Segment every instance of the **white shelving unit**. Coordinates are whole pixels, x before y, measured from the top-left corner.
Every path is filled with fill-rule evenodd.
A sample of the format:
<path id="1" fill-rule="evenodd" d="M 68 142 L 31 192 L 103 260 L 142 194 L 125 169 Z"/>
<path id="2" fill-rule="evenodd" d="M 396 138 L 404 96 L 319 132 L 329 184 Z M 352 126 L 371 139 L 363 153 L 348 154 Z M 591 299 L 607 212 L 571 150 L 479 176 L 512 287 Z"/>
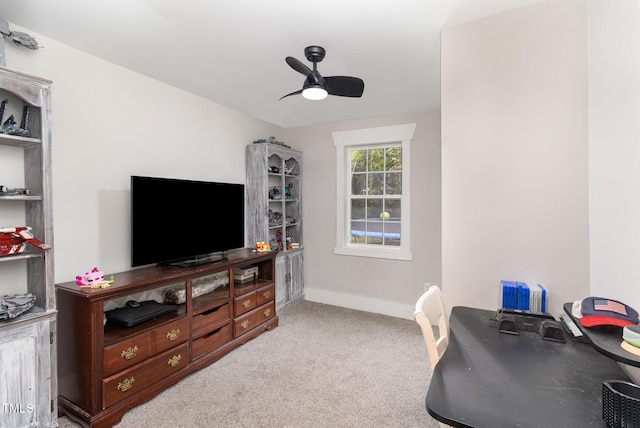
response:
<path id="1" fill-rule="evenodd" d="M 53 261 L 53 249 L 43 251 L 28 245 L 25 251 L 14 255 L 0 256 L 0 295 L 32 293 L 36 299 L 32 309 L 12 319 L 0 320 L 0 427 L 57 427 L 56 313 Z M 29 194 L 10 195 L 0 194 L 0 227 L 30 226 L 33 235 L 41 241 L 53 247 L 52 189 L 51 178 L 50 81 L 14 71 L 0 66 L 0 101 L 7 100 L 3 123 L 12 115 L 20 128 L 26 106 L 28 112 L 27 137 L 0 133 L 0 184 L 10 188 L 29 188 Z"/>
<path id="2" fill-rule="evenodd" d="M 281 249 L 276 260 L 276 307 L 280 308 L 286 304 L 304 297 L 303 276 L 302 181 L 302 153 L 278 144 L 266 143 L 255 143 L 247 146 L 247 221 L 249 245 L 253 246 L 257 242 L 268 242 L 272 247 Z M 287 242 L 293 242 L 299 244 L 291 246 Z"/>

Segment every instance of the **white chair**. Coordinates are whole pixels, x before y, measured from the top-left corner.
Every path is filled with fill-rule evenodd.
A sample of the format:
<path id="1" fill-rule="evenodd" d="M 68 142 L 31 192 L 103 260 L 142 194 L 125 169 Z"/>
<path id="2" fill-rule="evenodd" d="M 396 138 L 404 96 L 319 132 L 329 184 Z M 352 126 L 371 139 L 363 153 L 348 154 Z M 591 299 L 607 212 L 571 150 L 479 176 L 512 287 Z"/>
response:
<path id="1" fill-rule="evenodd" d="M 433 285 L 417 300 L 414 315 L 415 320 L 421 328 L 432 372 L 445 350 L 449 341 L 449 325 L 443 302 L 441 290 L 438 286 Z M 448 428 L 448 425 L 440 423 L 441 428 Z M 437 326 L 437 337 L 433 327 Z"/>
<path id="2" fill-rule="evenodd" d="M 421 328 L 429 359 L 432 371 L 446 349 L 449 341 L 449 326 L 440 287 L 433 285 L 420 297 L 416 303 L 414 315 L 415 320 Z M 438 330 L 438 334 L 437 339 L 434 329 L 435 325 Z"/>

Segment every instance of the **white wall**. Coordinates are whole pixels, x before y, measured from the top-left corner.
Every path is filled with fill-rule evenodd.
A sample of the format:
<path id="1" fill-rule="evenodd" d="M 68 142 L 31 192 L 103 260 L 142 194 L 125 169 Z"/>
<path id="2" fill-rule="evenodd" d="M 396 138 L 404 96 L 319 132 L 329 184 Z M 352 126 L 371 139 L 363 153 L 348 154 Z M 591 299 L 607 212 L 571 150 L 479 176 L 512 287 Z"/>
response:
<path id="1" fill-rule="evenodd" d="M 279 134 L 279 128 L 81 52 L 31 31 L 11 25 L 12 30 L 22 30 L 34 36 L 43 48 L 38 51 L 32 51 L 6 42 L 7 66 L 16 70 L 53 80 L 52 98 L 53 136 L 52 140 L 56 282 L 73 280 L 76 275 L 96 266 L 109 273 L 130 269 L 129 206 L 129 176 L 134 174 L 245 183 L 245 146 L 257 139 Z M 204 201 L 193 201 L 192 209 L 204 209 Z M 223 210 L 216 217 L 223 221 Z M 172 202 L 168 194 L 167 203 Z"/>
<path id="2" fill-rule="evenodd" d="M 440 114 L 436 111 L 402 117 L 391 117 L 288 129 L 284 130 L 283 139 L 294 148 L 303 151 L 303 183 L 304 187 L 303 210 L 305 295 L 307 300 L 412 319 L 416 299 L 423 293 L 425 282 L 440 284 L 441 253 L 440 248 Z M 416 122 L 415 136 L 411 143 L 411 237 L 413 261 L 388 260 L 339 255 L 334 254 L 336 219 L 336 151 L 331 132 L 392 125 Z"/>
<path id="3" fill-rule="evenodd" d="M 499 283 L 501 279 L 521 280 L 531 284 L 541 283 L 551 290 L 551 313 L 560 314 L 563 304 L 589 295 L 588 167 L 588 56 L 587 3 L 583 0 L 553 0 L 442 30 L 442 146 L 443 242 L 442 289 L 449 305 L 464 305 L 495 309 L 500 305 Z"/>
<path id="4" fill-rule="evenodd" d="M 411 318 L 416 298 L 423 292 L 425 282 L 440 284 L 440 117 L 438 111 L 404 117 L 382 118 L 284 130 L 145 77 L 46 38 L 33 31 L 11 25 L 12 29 L 25 31 L 34 36 L 44 48 L 36 52 L 7 44 L 7 61 L 10 68 L 52 80 L 54 213 L 56 282 L 68 281 L 95 265 L 109 274 L 129 269 L 129 175 L 136 174 L 237 182 L 245 182 L 245 146 L 256 139 L 275 135 L 303 153 L 304 169 L 305 285 L 308 299 L 332 304 Z M 418 123 L 412 145 L 412 226 L 413 262 L 334 256 L 336 155 L 332 137 L 333 131 L 383 126 L 411 122 Z M 194 208 L 202 208 L 201 203 L 194 201 Z"/>
<path id="5" fill-rule="evenodd" d="M 589 95 L 590 121 L 589 140 L 591 272 L 591 290 L 593 295 L 616 298 L 640 310 L 640 263 L 638 259 L 640 252 L 640 8 L 638 0 L 589 0 L 589 72 L 590 76 Z"/>

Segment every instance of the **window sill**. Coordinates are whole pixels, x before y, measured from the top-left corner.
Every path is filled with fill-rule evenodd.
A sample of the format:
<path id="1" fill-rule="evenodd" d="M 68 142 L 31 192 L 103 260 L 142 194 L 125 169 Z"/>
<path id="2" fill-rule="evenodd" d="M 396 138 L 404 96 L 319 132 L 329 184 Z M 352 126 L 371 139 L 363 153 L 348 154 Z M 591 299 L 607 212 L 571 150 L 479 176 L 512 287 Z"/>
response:
<path id="1" fill-rule="evenodd" d="M 334 254 L 351 256 L 375 258 L 412 261 L 412 255 L 410 251 L 404 251 L 400 249 L 389 249 L 345 247 L 334 247 Z"/>

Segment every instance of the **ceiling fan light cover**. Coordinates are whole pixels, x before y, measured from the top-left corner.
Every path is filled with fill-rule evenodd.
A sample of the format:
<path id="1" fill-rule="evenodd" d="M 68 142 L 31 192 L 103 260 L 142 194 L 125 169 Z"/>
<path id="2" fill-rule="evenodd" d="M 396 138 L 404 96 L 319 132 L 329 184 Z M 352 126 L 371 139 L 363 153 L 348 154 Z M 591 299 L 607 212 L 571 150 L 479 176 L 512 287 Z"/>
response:
<path id="1" fill-rule="evenodd" d="M 307 87 L 302 91 L 302 95 L 305 99 L 312 100 L 322 100 L 326 98 L 328 94 L 327 90 L 321 87 Z"/>

